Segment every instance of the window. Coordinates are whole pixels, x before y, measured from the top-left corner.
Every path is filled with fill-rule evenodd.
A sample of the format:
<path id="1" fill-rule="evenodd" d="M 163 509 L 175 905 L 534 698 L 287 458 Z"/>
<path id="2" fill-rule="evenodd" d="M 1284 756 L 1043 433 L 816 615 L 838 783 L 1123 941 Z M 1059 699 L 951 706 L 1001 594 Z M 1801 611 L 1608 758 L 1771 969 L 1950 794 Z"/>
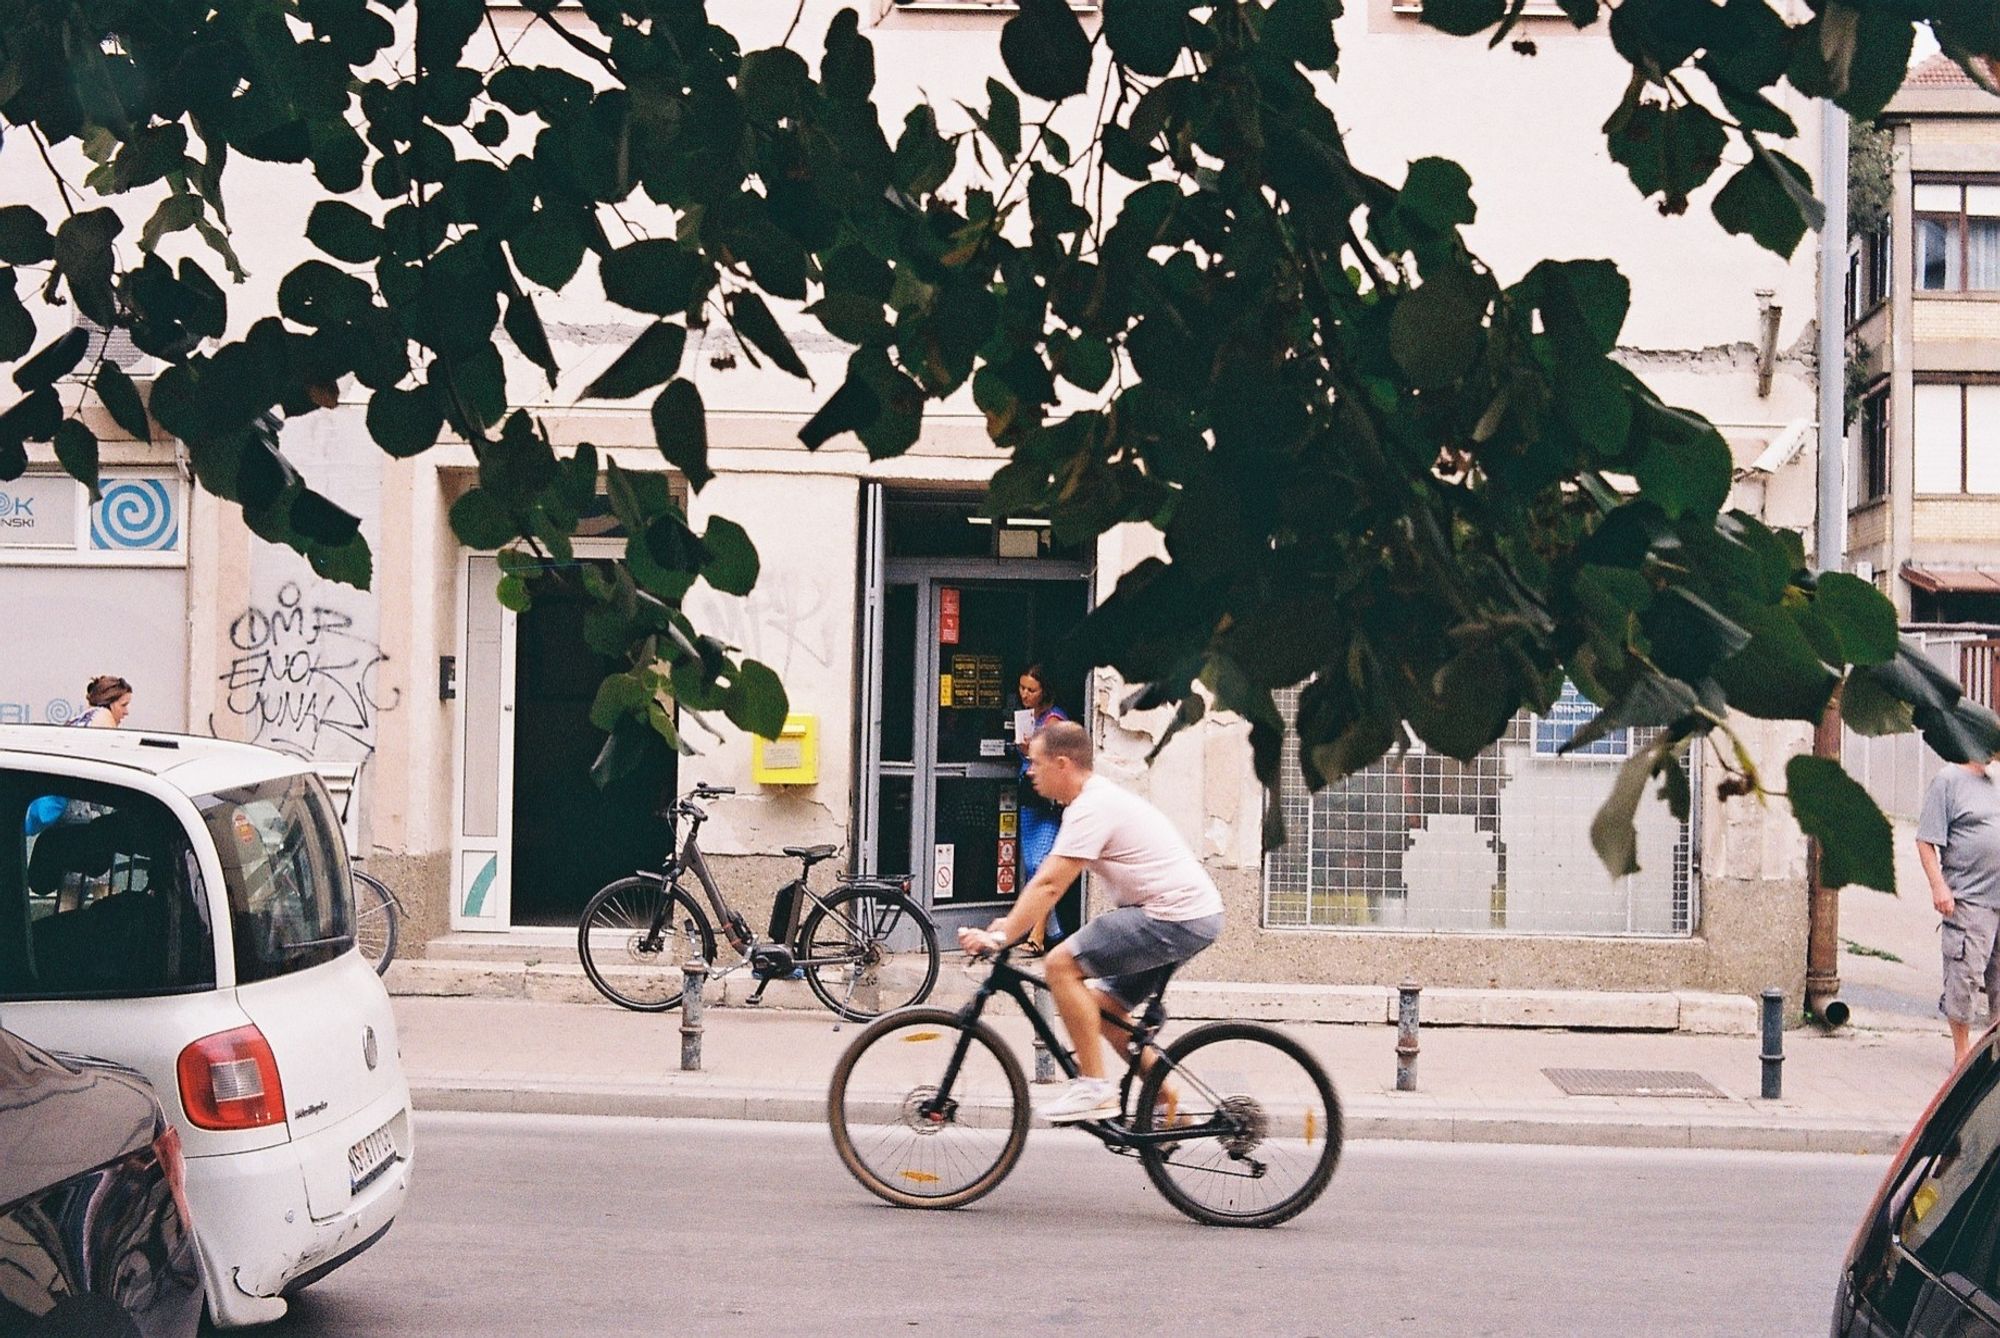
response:
<path id="1" fill-rule="evenodd" d="M 2000 185 L 1957 183 L 1917 183 L 1914 188 L 1914 230 L 1917 288 L 1925 292 L 2000 291 Z"/>
<path id="2" fill-rule="evenodd" d="M 1850 241 L 1846 293 L 1846 322 L 1851 326 L 1859 322 L 1889 296 L 1891 287 L 1890 236 L 1886 230 L 1859 234 Z"/>
<path id="3" fill-rule="evenodd" d="M 32 772 L 8 772 L 0 781 L 0 917 L 0 999 L 27 1000 L 148 996 L 214 987 L 214 951 L 206 894 L 186 831 L 167 807 L 147 796 L 112 786 Z"/>
<path id="4" fill-rule="evenodd" d="M 1913 484 L 1918 494 L 2000 493 L 2000 384 L 1974 383 L 1926 383 L 1915 386 L 1914 405 L 1915 462 Z"/>
<path id="5" fill-rule="evenodd" d="M 1861 405 L 1860 418 L 1859 500 L 1864 503 L 1879 500 L 1887 495 L 1889 487 L 1889 436 L 1888 383 L 1884 381 L 1866 395 Z"/>
<path id="6" fill-rule="evenodd" d="M 1566 753 L 1562 750 L 1589 721 L 1598 714 L 1599 708 L 1565 679 L 1561 693 L 1547 714 L 1534 718 L 1533 750 L 1536 757 L 1628 757 L 1631 752 L 1631 731 L 1625 728 L 1613 729 L 1602 737 Z"/>
<path id="7" fill-rule="evenodd" d="M 302 774 L 207 796 L 197 802 L 219 854 L 228 890 L 238 983 L 267 979 L 333 960 L 353 947 L 353 927 L 349 873 L 334 811 L 317 776 Z"/>

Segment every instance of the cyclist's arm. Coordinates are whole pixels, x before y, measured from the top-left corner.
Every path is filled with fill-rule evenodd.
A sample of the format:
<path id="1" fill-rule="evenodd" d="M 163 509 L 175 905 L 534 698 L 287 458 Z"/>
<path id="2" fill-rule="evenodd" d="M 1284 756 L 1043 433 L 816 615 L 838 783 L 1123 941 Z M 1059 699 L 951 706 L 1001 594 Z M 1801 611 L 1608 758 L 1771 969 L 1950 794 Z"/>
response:
<path id="1" fill-rule="evenodd" d="M 1010 912 L 992 922 L 985 933 L 998 936 L 996 946 L 1025 938 L 1031 929 L 1053 908 L 1064 892 L 1085 871 L 1083 862 L 1070 857 L 1051 854 L 1046 857 L 1033 878 L 1018 896 Z"/>

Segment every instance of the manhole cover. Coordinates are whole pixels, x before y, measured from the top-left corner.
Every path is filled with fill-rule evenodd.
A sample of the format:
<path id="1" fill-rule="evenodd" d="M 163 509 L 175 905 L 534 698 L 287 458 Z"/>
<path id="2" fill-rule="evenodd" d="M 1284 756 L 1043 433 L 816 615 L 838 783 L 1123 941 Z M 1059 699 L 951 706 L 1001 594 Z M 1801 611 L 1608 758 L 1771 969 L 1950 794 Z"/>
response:
<path id="1" fill-rule="evenodd" d="M 1697 1073 L 1688 1071 L 1616 1070 L 1608 1069 L 1546 1068 L 1541 1071 L 1568 1095 L 1583 1096 L 1648 1097 L 1727 1099 L 1726 1095 Z"/>

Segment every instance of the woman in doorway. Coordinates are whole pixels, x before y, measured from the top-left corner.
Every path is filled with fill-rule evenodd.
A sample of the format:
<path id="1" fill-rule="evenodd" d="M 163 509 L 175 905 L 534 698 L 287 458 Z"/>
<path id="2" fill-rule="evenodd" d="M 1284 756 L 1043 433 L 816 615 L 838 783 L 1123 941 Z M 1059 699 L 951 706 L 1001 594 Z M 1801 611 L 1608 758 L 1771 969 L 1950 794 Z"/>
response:
<path id="1" fill-rule="evenodd" d="M 86 689 L 87 708 L 66 722 L 69 726 L 101 728 L 119 728 L 129 713 L 132 704 L 133 688 L 124 678 L 113 675 L 100 675 L 90 680 Z"/>
<path id="2" fill-rule="evenodd" d="M 1043 666 L 1035 663 L 1022 671 L 1018 681 L 1019 699 L 1029 727 L 1015 740 L 1019 757 L 1018 814 L 1019 870 L 1017 888 L 1025 888 L 1053 847 L 1061 824 L 1060 809 L 1037 793 L 1028 780 L 1028 741 L 1050 721 L 1070 718 L 1054 703 Z M 1040 956 L 1051 938 L 1059 939 L 1063 932 L 1052 911 L 1048 918 L 1036 925 L 1023 947 L 1029 956 Z"/>

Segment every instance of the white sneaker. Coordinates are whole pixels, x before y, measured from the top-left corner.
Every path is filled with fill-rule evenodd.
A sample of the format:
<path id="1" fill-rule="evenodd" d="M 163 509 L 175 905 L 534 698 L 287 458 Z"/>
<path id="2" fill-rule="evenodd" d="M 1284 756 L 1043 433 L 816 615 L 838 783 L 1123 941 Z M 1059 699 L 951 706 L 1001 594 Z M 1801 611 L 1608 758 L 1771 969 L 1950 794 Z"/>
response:
<path id="1" fill-rule="evenodd" d="M 1116 1085 L 1112 1080 L 1078 1077 L 1073 1079 L 1061 1093 L 1036 1108 L 1037 1114 L 1053 1124 L 1096 1121 L 1116 1118 L 1120 1113 Z"/>

